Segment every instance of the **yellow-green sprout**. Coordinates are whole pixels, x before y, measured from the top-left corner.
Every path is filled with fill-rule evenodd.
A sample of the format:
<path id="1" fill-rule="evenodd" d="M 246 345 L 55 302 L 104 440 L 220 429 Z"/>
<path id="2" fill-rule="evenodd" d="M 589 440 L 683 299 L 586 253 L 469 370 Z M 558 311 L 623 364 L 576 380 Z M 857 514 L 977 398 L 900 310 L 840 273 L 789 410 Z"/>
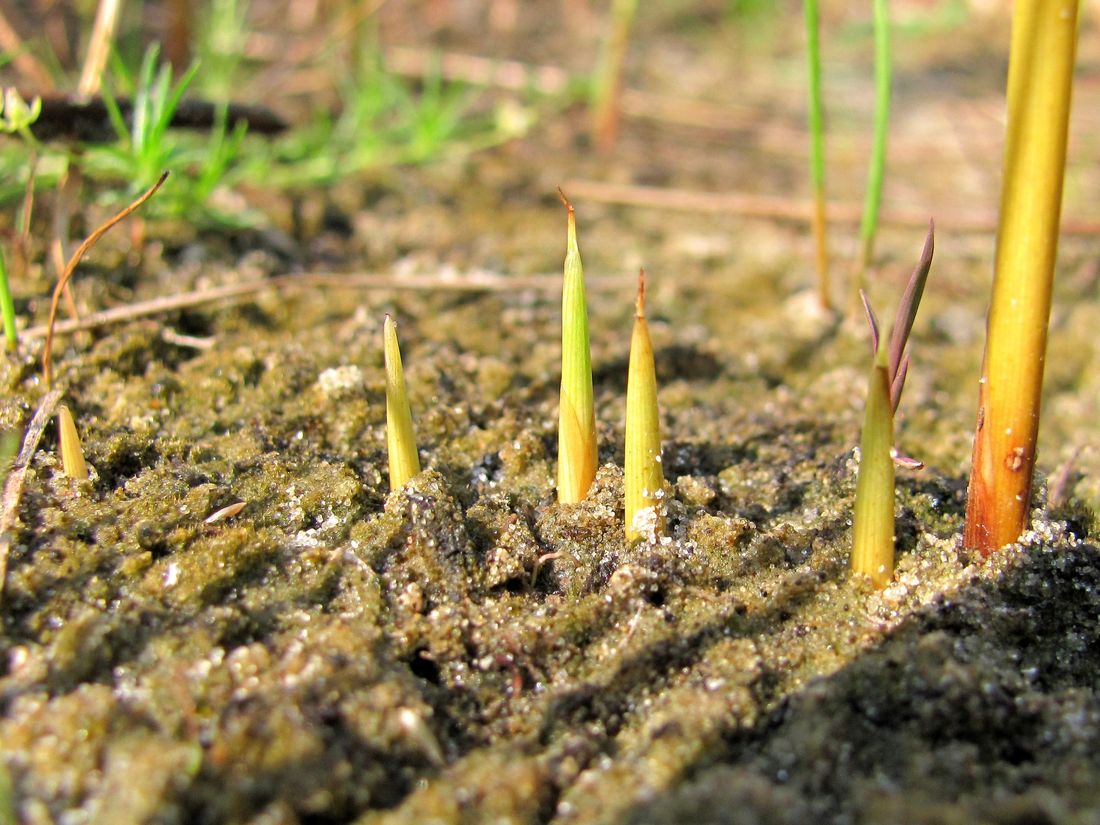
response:
<path id="1" fill-rule="evenodd" d="M 559 411 L 558 480 L 558 502 L 567 504 L 576 503 L 584 498 L 595 476 L 597 464 L 597 449 L 587 309 L 583 269 L 576 234 L 575 213 L 573 207 L 559 190 L 568 214 L 567 252 L 565 261 L 562 300 L 562 370 Z"/>
<path id="2" fill-rule="evenodd" d="M 921 256 L 910 278 L 899 304 L 889 342 L 880 341 L 878 322 L 865 293 L 860 292 L 870 328 L 874 358 L 869 378 L 864 422 L 860 444 L 860 460 L 853 520 L 853 542 L 851 566 L 854 573 L 867 575 L 876 588 L 883 588 L 893 577 L 895 548 L 895 464 L 914 469 L 923 466 L 920 462 L 899 454 L 894 447 L 894 416 L 902 395 L 909 363 L 906 347 L 929 273 L 934 251 L 934 227 L 930 224 Z"/>
<path id="3" fill-rule="evenodd" d="M 84 480 L 88 478 L 88 471 L 84 457 L 80 439 L 73 416 L 67 406 L 61 405 L 58 409 L 58 416 L 60 439 L 60 448 L 63 470 L 66 475 L 75 480 Z"/>
<path id="4" fill-rule="evenodd" d="M 661 462 L 661 445 L 654 356 L 645 315 L 645 271 L 640 273 L 629 361 L 625 431 L 625 533 L 628 541 L 657 537 L 663 530 L 663 472 Z"/>
<path id="5" fill-rule="evenodd" d="M 390 486 L 392 490 L 399 489 L 413 476 L 420 472 L 420 467 L 415 436 L 403 370 L 395 322 L 388 314 L 384 323 L 384 354 L 386 377 L 387 440 Z"/>
<path id="6" fill-rule="evenodd" d="M 853 572 L 868 576 L 876 588 L 884 587 L 893 576 L 895 544 L 895 477 L 892 453 L 894 440 L 893 413 L 891 406 L 889 368 L 886 347 L 878 346 L 869 379 L 864 422 L 860 443 L 860 457 L 854 517 L 851 565 Z"/>

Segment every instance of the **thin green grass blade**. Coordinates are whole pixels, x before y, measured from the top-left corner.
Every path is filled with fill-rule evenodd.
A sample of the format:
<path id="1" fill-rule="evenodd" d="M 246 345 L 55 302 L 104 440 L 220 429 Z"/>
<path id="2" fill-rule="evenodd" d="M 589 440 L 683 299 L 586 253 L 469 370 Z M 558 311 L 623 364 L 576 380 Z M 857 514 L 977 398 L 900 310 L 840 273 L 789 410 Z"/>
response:
<path id="1" fill-rule="evenodd" d="M 133 140 L 130 127 L 126 123 L 116 99 L 105 84 L 102 89 L 102 98 L 117 139 L 128 147 L 132 146 Z"/>
<path id="2" fill-rule="evenodd" d="M 150 111 L 152 107 L 153 84 L 157 58 L 159 53 L 158 47 L 154 44 L 147 49 L 140 68 L 133 97 L 131 136 L 132 145 L 137 152 L 143 152 L 148 142 Z"/>
<path id="3" fill-rule="evenodd" d="M 810 134 L 810 163 L 811 181 L 814 192 L 814 215 L 813 226 L 815 238 L 819 301 L 823 308 L 828 309 L 831 305 L 829 294 L 829 268 L 826 231 L 825 165 L 824 148 L 824 113 L 820 48 L 820 30 L 818 0 L 804 0 L 806 35 L 809 104 L 808 119 Z"/>
<path id="4" fill-rule="evenodd" d="M 9 280 L 4 257 L 2 250 L 0 250 L 0 317 L 2 317 L 6 347 L 8 351 L 15 351 L 17 347 L 17 339 L 14 304 L 10 288 Z"/>
<path id="5" fill-rule="evenodd" d="M 165 132 L 169 127 L 174 116 L 179 107 L 183 96 L 192 84 L 200 67 L 200 63 L 196 62 L 191 64 L 168 94 L 166 86 L 164 91 L 165 97 L 158 117 L 155 134 L 159 139 Z M 171 77 L 171 69 L 166 63 L 164 69 L 166 78 L 170 83 Z"/>

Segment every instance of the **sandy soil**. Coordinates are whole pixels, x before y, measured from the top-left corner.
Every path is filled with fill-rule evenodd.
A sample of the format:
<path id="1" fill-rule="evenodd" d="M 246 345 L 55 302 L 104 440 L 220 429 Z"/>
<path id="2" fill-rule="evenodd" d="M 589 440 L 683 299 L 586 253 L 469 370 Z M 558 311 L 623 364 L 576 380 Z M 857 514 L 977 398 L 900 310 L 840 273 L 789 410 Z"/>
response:
<path id="1" fill-rule="evenodd" d="M 85 308 L 304 270 L 434 277 L 431 289 L 271 288 L 242 301 L 182 311 L 65 339 L 56 370 L 81 429 L 92 480 L 75 484 L 61 475 L 52 426 L 28 473 L 4 591 L 0 643 L 0 750 L 17 821 L 147 823 L 973 823 L 1094 822 L 1100 815 L 1100 569 L 1093 511 L 1100 502 L 1095 432 L 1097 272 L 1093 239 L 1070 235 L 1063 244 L 1051 337 L 1034 530 L 989 562 L 972 557 L 959 545 L 993 234 L 960 230 L 951 216 L 994 214 L 1000 50 L 978 70 L 935 38 L 899 38 L 896 133 L 885 210 L 941 213 L 936 259 L 917 326 L 898 442 L 929 466 L 898 475 L 898 576 L 881 593 L 850 579 L 847 568 L 858 437 L 869 348 L 865 329 L 814 311 L 810 233 L 802 222 L 603 203 L 587 181 L 804 197 L 798 52 L 781 36 L 765 62 L 725 29 L 682 27 L 669 13 L 642 27 L 633 78 L 651 94 L 701 97 L 740 125 L 707 128 L 630 116 L 616 154 L 599 159 L 587 145 L 583 110 L 547 117 L 526 139 L 428 168 L 376 172 L 331 190 L 276 197 L 271 230 L 231 237 L 151 231 L 140 261 L 121 236 L 96 253 L 75 286 Z M 588 276 L 601 467 L 590 497 L 574 507 L 554 503 L 559 343 L 557 285 L 566 234 L 556 184 L 574 199 Z M 622 444 L 626 365 L 636 267 L 646 265 L 669 487 L 669 536 L 632 548 L 622 538 Z M 381 329 L 384 311 L 398 317 L 424 473 L 392 495 L 386 481 Z M 830 75 L 849 106 L 835 115 L 830 182 L 838 200 L 859 200 L 870 78 L 850 43 Z M 917 226 L 886 227 L 870 292 L 887 316 L 924 240 Z M 45 392 L 35 361 L 39 343 L 0 363 L 0 422 L 24 425 Z M 1066 218 L 1095 215 L 1095 153 L 1088 155 L 1089 48 L 1085 48 Z M 855 229 L 838 224 L 832 237 L 839 304 Z M 498 273 L 505 288 L 469 292 L 452 287 L 470 272 Z M 1050 504 L 1047 479 L 1074 461 Z M 210 524 L 206 517 L 237 501 L 243 511 Z M 975 21 L 974 36 L 1004 34 L 996 25 Z M 24 295 L 21 306 L 41 318 L 45 305 Z M 744 93 L 730 100 L 728 77 L 743 78 Z"/>

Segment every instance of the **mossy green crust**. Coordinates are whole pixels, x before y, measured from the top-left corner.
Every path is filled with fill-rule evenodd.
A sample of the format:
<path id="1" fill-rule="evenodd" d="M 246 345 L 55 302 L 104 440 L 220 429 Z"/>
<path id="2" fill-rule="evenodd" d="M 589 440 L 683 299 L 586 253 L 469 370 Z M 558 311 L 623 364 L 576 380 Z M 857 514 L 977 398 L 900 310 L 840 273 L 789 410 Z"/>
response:
<path id="1" fill-rule="evenodd" d="M 599 466 L 585 501 L 565 508 L 554 502 L 561 286 L 490 293 L 266 290 L 247 303 L 181 312 L 58 343 L 57 372 L 80 424 L 91 480 L 71 485 L 48 447 L 32 461 L 16 525 L 0 620 L 0 758 L 24 819 L 134 823 L 410 823 L 927 822 L 1091 821 L 1099 810 L 1100 558 L 1091 510 L 1100 502 L 1100 456 L 1085 448 L 1068 474 L 1061 505 L 1040 510 L 1029 542 L 984 565 L 958 549 L 990 244 L 954 236 L 940 248 L 954 292 L 929 291 L 912 335 L 919 357 L 897 422 L 899 443 L 928 462 L 924 472 L 897 472 L 897 575 L 882 592 L 851 581 L 848 566 L 867 340 L 806 313 L 809 246 L 802 226 L 594 206 L 584 228 Z M 561 206 L 545 194 L 577 169 L 554 166 L 574 148 L 553 126 L 540 140 L 472 161 L 302 196 L 317 213 L 343 204 L 354 235 L 309 235 L 309 245 L 341 253 L 348 267 L 390 267 L 399 256 L 427 272 L 495 266 L 517 275 L 560 270 Z M 630 548 L 623 537 L 623 417 L 632 277 L 609 281 L 636 254 L 657 274 L 649 319 L 662 419 L 668 510 L 667 542 Z M 1092 428 L 1098 387 L 1093 242 L 1066 242 L 1040 464 L 1052 475 Z M 150 243 L 141 275 L 125 268 L 125 249 L 104 247 L 103 269 L 73 285 L 92 307 L 279 272 L 286 264 L 254 237 L 239 258 L 226 240 L 191 238 L 184 253 Z M 394 495 L 386 481 L 384 376 L 376 321 L 385 310 L 399 314 L 425 471 Z M 43 393 L 30 342 L 0 364 L 0 425 L 24 425 Z M 669 180 L 735 186 L 768 165 L 750 151 L 708 156 Z M 661 158 L 686 157 L 685 131 L 634 157 L 638 169 L 662 175 Z M 883 260 L 912 261 L 912 234 L 882 234 Z M 206 349 L 174 343 L 173 331 L 212 341 Z M 243 511 L 208 524 L 207 517 L 238 501 Z M 802 180 L 802 155 L 777 182 Z M 831 175 L 839 190 L 861 174 Z"/>

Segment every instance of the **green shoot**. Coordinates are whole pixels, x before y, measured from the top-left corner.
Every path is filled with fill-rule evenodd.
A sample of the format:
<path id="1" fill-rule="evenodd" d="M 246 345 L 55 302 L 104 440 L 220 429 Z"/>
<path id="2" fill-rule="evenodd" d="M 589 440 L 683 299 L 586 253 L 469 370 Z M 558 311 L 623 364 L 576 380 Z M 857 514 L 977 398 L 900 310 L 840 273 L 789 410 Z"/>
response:
<path id="1" fill-rule="evenodd" d="M 619 124 L 619 103 L 625 59 L 629 44 L 631 30 L 638 6 L 638 0 L 612 0 L 610 27 L 602 47 L 593 85 L 591 103 L 593 118 L 593 130 L 596 146 L 602 151 L 609 151 L 616 142 Z"/>
<path id="2" fill-rule="evenodd" d="M 420 472 L 420 465 L 397 334 L 396 324 L 387 313 L 384 324 L 384 353 L 386 380 L 387 441 L 390 485 L 391 490 L 401 489 L 410 478 Z"/>
<path id="3" fill-rule="evenodd" d="M 76 480 L 84 480 L 88 478 L 88 471 L 84 457 L 80 439 L 73 416 L 67 406 L 61 405 L 58 409 L 58 414 L 60 441 L 60 449 L 63 472 L 70 478 Z"/>
<path id="4" fill-rule="evenodd" d="M 10 287 L 7 270 L 2 250 L 0 250 L 0 318 L 2 318 L 6 348 L 10 353 L 17 349 L 17 334 L 16 330 L 14 304 Z"/>
<path id="5" fill-rule="evenodd" d="M 583 269 L 577 238 L 574 208 L 559 188 L 559 194 L 568 212 L 567 253 L 565 258 L 562 300 L 562 371 L 559 412 L 558 477 L 558 503 L 576 503 L 584 498 L 595 476 L 597 460 L 594 405 L 587 309 Z"/>
<path id="6" fill-rule="evenodd" d="M 804 0 L 807 47 L 809 106 L 808 118 L 811 142 L 810 146 L 811 180 L 814 192 L 814 206 L 812 222 L 815 245 L 819 306 L 825 310 L 830 310 L 829 279 L 825 185 L 824 126 L 818 0 Z"/>
<path id="7" fill-rule="evenodd" d="M 855 279 L 855 292 L 863 288 L 866 271 L 872 261 L 884 180 L 891 91 L 891 75 L 890 21 L 887 0 L 874 0 L 875 80 L 876 93 L 874 135 L 870 161 L 868 183 L 860 228 L 860 247 Z"/>
<path id="8" fill-rule="evenodd" d="M 853 523 L 853 542 L 851 566 L 854 573 L 867 575 L 876 588 L 883 588 L 893 576 L 895 541 L 894 528 L 895 479 L 892 453 L 894 440 L 893 415 L 890 402 L 890 382 L 886 349 L 878 346 L 869 379 L 865 415 L 860 444 L 860 460 Z"/>
<path id="9" fill-rule="evenodd" d="M 905 350 L 930 269 L 934 250 L 934 229 L 931 223 L 921 257 L 911 276 L 898 307 L 889 344 L 880 340 L 878 322 L 866 296 L 861 290 L 861 297 L 871 332 L 874 359 L 869 378 L 865 415 L 860 444 L 860 462 L 853 519 L 853 545 L 851 563 L 853 572 L 868 576 L 875 587 L 883 588 L 893 576 L 895 544 L 894 504 L 895 500 L 895 464 L 918 469 L 921 463 L 898 454 L 894 447 L 894 417 L 903 391 L 909 360 Z"/>
<path id="10" fill-rule="evenodd" d="M 1008 106 L 1003 183 L 992 296 L 988 319 L 964 538 L 965 545 L 986 555 L 1016 540 L 1027 526 L 1037 443 L 1043 371 L 1059 226 L 1077 31 L 1077 3 L 1051 3 L 1040 0 L 1016 0 L 1008 76 Z"/>
<path id="11" fill-rule="evenodd" d="M 120 165 L 119 172 L 130 179 L 135 190 L 146 189 L 156 180 L 164 169 L 179 166 L 181 151 L 175 141 L 169 138 L 168 129 L 186 91 L 193 80 L 198 69 L 198 64 L 193 64 L 176 83 L 172 84 L 172 69 L 167 63 L 158 65 L 159 49 L 153 44 L 146 52 L 135 81 L 131 121 L 128 125 L 116 98 L 105 87 L 103 96 L 107 111 L 120 142 L 113 156 Z"/>
<path id="12" fill-rule="evenodd" d="M 158 49 L 153 45 L 146 52 L 136 77 L 127 77 L 125 68 L 116 60 L 113 65 L 123 87 L 133 86 L 133 103 L 129 111 L 104 87 L 103 100 L 118 141 L 111 145 L 88 147 L 82 162 L 91 177 L 124 180 L 130 183 L 131 191 L 156 179 L 162 169 L 170 168 L 182 171 L 170 194 L 154 212 L 175 217 L 204 218 L 218 225 L 240 227 L 255 222 L 256 216 L 248 210 L 232 213 L 206 205 L 214 190 L 240 171 L 239 159 L 247 124 L 242 120 L 231 126 L 225 104 L 216 109 L 213 126 L 205 140 L 170 132 L 172 122 L 179 112 L 185 94 L 195 79 L 199 64 L 194 64 L 174 83 L 170 65 L 158 62 Z"/>
<path id="13" fill-rule="evenodd" d="M 654 358 L 645 315 L 645 278 L 643 270 L 639 276 L 639 282 L 629 361 L 625 431 L 625 532 L 628 541 L 656 538 L 663 530 L 663 474 L 661 460 L 661 444 Z"/>

